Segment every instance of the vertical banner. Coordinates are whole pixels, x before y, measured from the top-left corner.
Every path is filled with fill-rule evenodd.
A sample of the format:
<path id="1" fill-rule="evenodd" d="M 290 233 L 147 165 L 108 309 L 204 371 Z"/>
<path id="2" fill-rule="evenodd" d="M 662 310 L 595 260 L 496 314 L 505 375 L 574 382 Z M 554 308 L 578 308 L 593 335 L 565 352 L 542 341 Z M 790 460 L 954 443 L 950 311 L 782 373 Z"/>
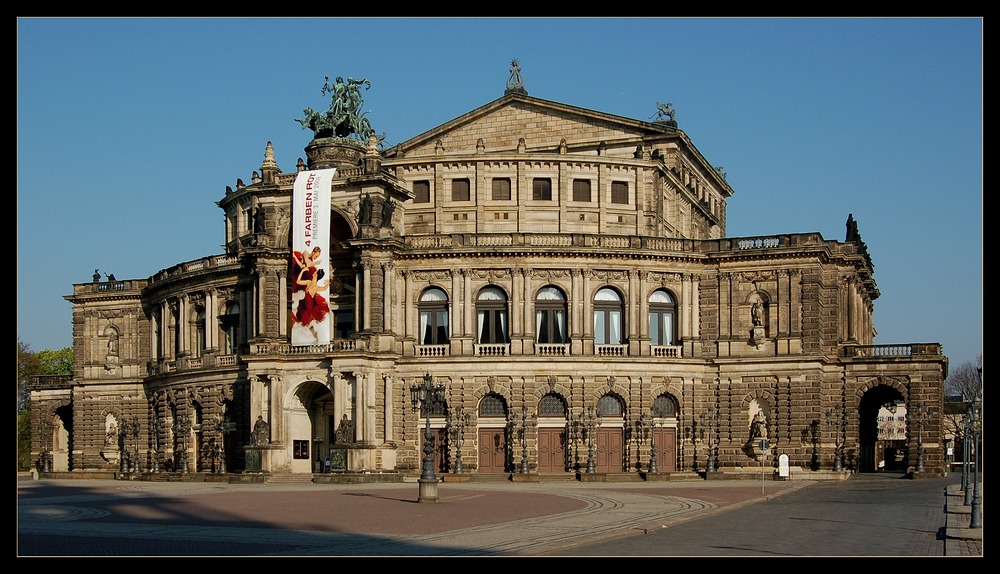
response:
<path id="1" fill-rule="evenodd" d="M 327 295 L 330 282 L 329 258 L 330 206 L 331 183 L 337 169 L 326 169 L 299 172 L 294 183 L 293 198 L 292 252 L 289 279 L 291 290 L 291 345 L 296 346 L 323 345 L 330 343 L 332 320 Z"/>

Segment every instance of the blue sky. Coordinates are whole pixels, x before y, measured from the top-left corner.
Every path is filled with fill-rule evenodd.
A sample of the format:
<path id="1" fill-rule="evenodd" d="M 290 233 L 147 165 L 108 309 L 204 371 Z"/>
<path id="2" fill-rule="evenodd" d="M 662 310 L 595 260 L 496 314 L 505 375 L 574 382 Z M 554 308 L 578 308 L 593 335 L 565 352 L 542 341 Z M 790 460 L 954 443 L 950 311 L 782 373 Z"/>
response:
<path id="1" fill-rule="evenodd" d="M 103 19 L 22 18 L 17 20 L 17 287 L 17 336 L 35 351 L 72 345 L 71 305 L 63 298 L 98 269 L 119 279 L 148 277 L 171 265 L 223 252 L 224 214 L 215 204 L 240 177 L 246 182 L 262 162 L 265 144 L 271 140 L 280 169 L 291 172 L 313 133 L 296 123 L 306 106 L 325 110 L 324 76 L 367 78 L 372 87 L 363 93 L 369 121 L 391 146 L 503 96 L 512 59 L 519 59 L 526 90 L 532 96 L 641 120 L 654 118 L 657 102 L 674 104 L 678 123 L 712 165 L 722 166 L 735 193 L 728 204 L 729 237 L 817 231 L 828 239 L 845 240 L 847 215 L 853 214 L 872 257 L 879 291 L 874 318 L 878 344 L 940 342 L 955 368 L 983 352 L 983 21 L 979 18 L 426 18 L 257 18 Z"/>

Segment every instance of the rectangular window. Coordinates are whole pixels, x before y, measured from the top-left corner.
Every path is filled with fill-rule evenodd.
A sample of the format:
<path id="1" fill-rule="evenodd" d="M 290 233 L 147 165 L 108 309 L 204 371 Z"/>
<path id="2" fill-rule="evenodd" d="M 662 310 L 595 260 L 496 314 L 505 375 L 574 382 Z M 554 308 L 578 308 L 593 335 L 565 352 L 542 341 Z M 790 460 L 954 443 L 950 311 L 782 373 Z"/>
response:
<path id="1" fill-rule="evenodd" d="M 612 182 L 611 187 L 611 203 L 616 204 L 628 204 L 628 184 L 625 182 Z"/>
<path id="2" fill-rule="evenodd" d="M 551 179 L 547 178 L 533 178 L 532 195 L 532 200 L 552 200 L 551 185 Z"/>
<path id="3" fill-rule="evenodd" d="M 469 179 L 456 179 L 452 181 L 452 201 L 470 201 L 470 183 Z"/>
<path id="4" fill-rule="evenodd" d="M 573 179 L 573 201 L 586 202 L 591 202 L 591 181 L 586 179 Z"/>
<path id="5" fill-rule="evenodd" d="M 511 200 L 511 180 L 508 178 L 494 178 L 492 181 L 492 200 Z"/>
<path id="6" fill-rule="evenodd" d="M 335 314 L 335 326 L 334 338 L 339 339 L 348 339 L 352 337 L 354 333 L 354 317 L 353 310 L 347 310 L 345 311 L 337 311 Z"/>
<path id="7" fill-rule="evenodd" d="M 309 459 L 309 440 L 293 440 L 293 459 Z"/>
<path id="8" fill-rule="evenodd" d="M 415 195 L 414 199 L 414 203 L 430 203 L 430 182 L 425 180 L 423 181 L 415 181 L 413 185 L 413 190 Z"/>

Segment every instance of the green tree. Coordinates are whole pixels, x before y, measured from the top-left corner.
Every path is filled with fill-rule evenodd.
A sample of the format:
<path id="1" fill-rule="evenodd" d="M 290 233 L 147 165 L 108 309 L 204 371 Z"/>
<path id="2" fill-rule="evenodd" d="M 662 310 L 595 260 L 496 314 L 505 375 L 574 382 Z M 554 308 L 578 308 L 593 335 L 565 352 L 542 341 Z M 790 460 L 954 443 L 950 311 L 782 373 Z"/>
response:
<path id="1" fill-rule="evenodd" d="M 43 350 L 36 353 L 31 351 L 29 345 L 25 343 L 18 336 L 17 345 L 17 377 L 18 381 L 17 402 L 17 467 L 19 471 L 29 470 L 30 466 L 31 437 L 30 414 L 30 382 L 32 377 L 48 375 L 72 375 L 73 355 L 72 347 L 68 347 L 58 350 Z"/>

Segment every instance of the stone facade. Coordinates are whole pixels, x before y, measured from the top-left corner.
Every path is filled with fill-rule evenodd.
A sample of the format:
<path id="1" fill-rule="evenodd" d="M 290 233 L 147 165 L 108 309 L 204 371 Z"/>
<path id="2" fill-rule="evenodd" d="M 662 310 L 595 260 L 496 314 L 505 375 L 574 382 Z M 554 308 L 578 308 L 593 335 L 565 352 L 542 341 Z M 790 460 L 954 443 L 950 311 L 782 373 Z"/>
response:
<path id="1" fill-rule="evenodd" d="M 520 89 L 387 150 L 345 138 L 313 139 L 293 171 L 281 172 L 269 143 L 249 186 L 240 179 L 218 202 L 226 217 L 226 253 L 174 265 L 144 279 L 76 284 L 73 291 L 74 376 L 38 379 L 32 388 L 33 457 L 45 469 L 75 471 L 226 473 L 245 471 L 312 473 L 330 455 L 349 472 L 416 474 L 421 471 L 425 430 L 429 420 L 438 474 L 639 475 L 755 471 L 785 455 L 798 476 L 823 470 L 872 471 L 878 469 L 877 412 L 888 401 L 915 402 L 941 413 L 948 362 L 938 343 L 873 345 L 872 307 L 879 295 L 870 258 L 851 217 L 844 242 L 806 233 L 740 238 L 726 237 L 726 205 L 734 190 L 672 120 L 634 120 L 531 97 Z M 299 170 L 338 168 L 331 192 L 330 306 L 337 325 L 330 345 L 291 346 L 289 265 L 292 188 Z M 921 425 L 921 457 L 927 472 L 942 473 L 945 465 L 939 416 Z M 426 413 L 413 406 L 412 391 L 426 379 L 442 387 L 444 403 Z M 359 205 L 367 195 L 374 203 L 370 221 L 358 221 Z M 913 467 L 918 438 L 912 423 L 906 444 Z M 252 439 L 257 419 L 267 422 L 265 443 Z"/>

